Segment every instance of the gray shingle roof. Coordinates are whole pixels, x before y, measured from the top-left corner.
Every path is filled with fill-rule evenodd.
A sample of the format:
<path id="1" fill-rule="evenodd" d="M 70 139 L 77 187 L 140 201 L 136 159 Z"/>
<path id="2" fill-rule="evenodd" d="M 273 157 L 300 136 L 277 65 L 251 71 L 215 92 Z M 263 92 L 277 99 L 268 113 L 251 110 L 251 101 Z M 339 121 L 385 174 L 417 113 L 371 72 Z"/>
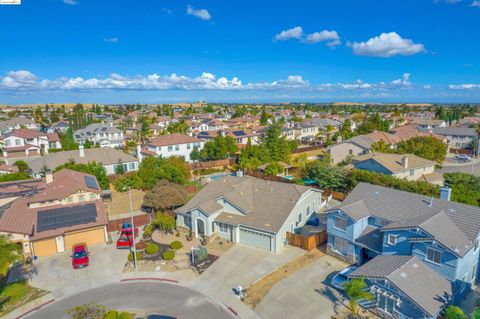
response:
<path id="1" fill-rule="evenodd" d="M 472 247 L 478 235 L 480 228 L 480 208 L 455 202 L 448 201 L 421 195 L 360 182 L 341 205 L 335 209 L 351 211 L 352 204 L 362 201 L 371 215 L 381 218 L 392 223 L 382 229 L 406 228 L 421 227 L 432 235 L 440 242 L 454 253 L 461 256 Z M 365 214 L 363 207 L 359 214 Z"/>
<path id="2" fill-rule="evenodd" d="M 383 243 L 383 236 L 380 230 L 377 228 L 369 225 L 365 229 L 355 241 L 357 243 L 365 247 L 378 253 L 382 253 Z"/>
<path id="3" fill-rule="evenodd" d="M 368 279 L 386 279 L 408 297 L 412 302 L 416 304 L 428 314 L 433 317 L 441 311 L 452 295 L 452 290 L 451 283 L 414 256 L 382 255 L 376 257 L 350 274 L 349 277 L 354 278 L 364 277 Z"/>
<path id="4" fill-rule="evenodd" d="M 477 136 L 475 128 L 457 127 L 438 127 L 433 129 L 433 133 L 434 133 L 438 135 L 447 136 L 451 135 L 466 136 L 475 137 Z"/>
<path id="5" fill-rule="evenodd" d="M 248 176 L 244 177 L 227 176 L 219 180 L 211 182 L 186 204 L 176 210 L 177 213 L 186 214 L 195 209 L 199 208 L 209 215 L 222 210 L 222 206 L 216 202 L 223 198 L 241 210 L 244 215 L 234 214 L 223 212 L 217 217 L 218 221 L 228 222 L 232 224 L 239 224 L 273 232 L 277 232 L 281 227 L 302 195 L 312 189 L 308 187 L 277 182 L 270 182 Z"/>

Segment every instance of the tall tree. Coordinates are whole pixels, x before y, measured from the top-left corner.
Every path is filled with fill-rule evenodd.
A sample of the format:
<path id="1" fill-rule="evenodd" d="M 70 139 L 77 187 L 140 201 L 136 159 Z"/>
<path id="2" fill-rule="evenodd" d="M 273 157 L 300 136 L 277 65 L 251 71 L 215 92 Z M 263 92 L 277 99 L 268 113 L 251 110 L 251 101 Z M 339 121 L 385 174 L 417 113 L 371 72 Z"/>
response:
<path id="1" fill-rule="evenodd" d="M 8 272 L 10 265 L 14 262 L 20 257 L 18 253 L 19 246 L 9 240 L 4 236 L 0 236 L 0 277 L 5 277 Z"/>
<path id="2" fill-rule="evenodd" d="M 349 304 L 351 312 L 355 315 L 359 314 L 358 313 L 359 307 L 358 302 L 361 300 L 370 300 L 370 301 L 374 300 L 374 296 L 367 288 L 367 284 L 363 278 L 355 278 L 350 281 L 344 284 L 345 292 L 349 299 Z"/>

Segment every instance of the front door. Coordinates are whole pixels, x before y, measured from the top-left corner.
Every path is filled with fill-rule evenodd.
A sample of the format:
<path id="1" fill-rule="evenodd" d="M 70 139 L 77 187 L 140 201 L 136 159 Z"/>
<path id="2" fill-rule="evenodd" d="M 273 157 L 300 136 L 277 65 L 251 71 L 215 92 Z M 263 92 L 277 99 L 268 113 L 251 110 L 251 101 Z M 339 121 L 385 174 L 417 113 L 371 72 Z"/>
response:
<path id="1" fill-rule="evenodd" d="M 198 238 L 201 235 L 205 235 L 205 225 L 203 220 L 201 219 L 196 219 L 196 234 Z"/>

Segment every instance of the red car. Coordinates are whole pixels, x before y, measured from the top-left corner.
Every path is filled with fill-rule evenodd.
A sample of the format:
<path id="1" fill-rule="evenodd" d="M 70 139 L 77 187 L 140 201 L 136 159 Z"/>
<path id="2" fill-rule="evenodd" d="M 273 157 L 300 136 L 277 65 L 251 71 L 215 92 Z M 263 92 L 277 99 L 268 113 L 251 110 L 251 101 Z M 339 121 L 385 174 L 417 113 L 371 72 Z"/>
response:
<path id="1" fill-rule="evenodd" d="M 125 227 L 127 228 L 122 228 L 120 236 L 117 241 L 116 244 L 116 248 L 121 249 L 127 249 L 131 248 L 134 242 L 134 237 L 136 238 L 138 235 L 138 229 L 139 228 L 135 227 L 134 236 L 132 234 L 132 228 L 130 227 Z"/>
<path id="2" fill-rule="evenodd" d="M 89 264 L 89 254 L 88 249 L 86 243 L 78 243 L 72 246 L 72 253 L 71 257 L 72 261 L 72 265 L 73 269 L 77 269 L 87 267 Z"/>

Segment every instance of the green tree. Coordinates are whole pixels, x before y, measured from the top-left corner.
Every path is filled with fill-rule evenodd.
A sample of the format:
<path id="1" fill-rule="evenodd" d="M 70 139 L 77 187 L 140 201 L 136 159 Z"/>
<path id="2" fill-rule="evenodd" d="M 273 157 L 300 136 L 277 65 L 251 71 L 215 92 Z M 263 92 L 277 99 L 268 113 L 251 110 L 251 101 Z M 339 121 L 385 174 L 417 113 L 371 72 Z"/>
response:
<path id="1" fill-rule="evenodd" d="M 204 144 L 204 148 L 200 151 L 200 155 L 201 159 L 205 161 L 212 160 L 216 160 L 225 159 L 231 157 L 238 149 L 234 139 L 232 137 L 228 136 L 225 137 L 219 134 L 218 136 Z"/>
<path id="2" fill-rule="evenodd" d="M 480 307 L 477 307 L 474 311 L 471 316 L 472 319 L 480 319 Z"/>
<path id="3" fill-rule="evenodd" d="M 386 143 L 384 140 L 380 140 L 377 142 L 372 143 L 371 148 L 373 152 L 390 153 L 394 152 L 393 151 L 391 148 L 391 145 Z"/>
<path id="4" fill-rule="evenodd" d="M 371 301 L 374 300 L 374 295 L 367 289 L 367 285 L 364 278 L 355 278 L 350 281 L 348 281 L 344 284 L 345 292 L 349 299 L 349 304 L 352 314 L 357 315 L 359 308 L 358 302 L 361 300 L 367 300 Z"/>
<path id="5" fill-rule="evenodd" d="M 291 151 L 290 145 L 284 136 L 281 135 L 281 129 L 279 125 L 273 123 L 269 128 L 266 135 L 262 141 L 262 145 L 267 151 L 269 155 L 271 161 L 281 161 L 288 162 Z"/>
<path id="6" fill-rule="evenodd" d="M 17 173 L 11 173 L 1 174 L 0 177 L 0 182 L 5 182 L 23 180 L 29 179 L 31 178 L 27 173 L 23 172 L 19 172 Z"/>
<path id="7" fill-rule="evenodd" d="M 460 308 L 456 306 L 450 305 L 446 308 L 444 316 L 445 319 L 467 319 L 467 317 L 464 313 L 461 308 Z"/>
<path id="8" fill-rule="evenodd" d="M 121 175 L 125 173 L 125 168 L 123 164 L 119 158 L 117 165 L 115 167 L 115 174 Z"/>
<path id="9" fill-rule="evenodd" d="M 260 118 L 260 125 L 264 125 L 268 124 L 269 115 L 268 114 L 265 109 L 262 109 L 261 115 Z"/>
<path id="10" fill-rule="evenodd" d="M 169 232 L 174 229 L 176 228 L 176 224 L 175 219 L 174 217 L 168 214 L 162 213 L 157 213 L 156 216 L 155 220 L 153 221 L 153 225 L 157 228 L 165 232 Z"/>
<path id="11" fill-rule="evenodd" d="M 444 161 L 447 153 L 448 146 L 437 138 L 430 136 L 423 136 L 421 137 L 415 137 L 410 139 L 406 141 L 401 141 L 397 146 L 398 153 L 403 154 L 414 154 L 420 157 L 424 158 L 441 163 Z"/>
<path id="12" fill-rule="evenodd" d="M 20 255 L 18 254 L 19 250 L 19 246 L 9 240 L 4 236 L 0 236 L 0 277 L 6 276 L 9 268 L 12 263 L 19 259 Z"/>
<path id="13" fill-rule="evenodd" d="M 166 180 L 160 180 L 154 187 L 154 188 L 146 193 L 144 197 L 144 206 L 153 208 L 156 210 L 172 209 L 180 206 L 186 203 L 188 195 L 184 187 L 180 185 L 170 182 Z"/>
<path id="14" fill-rule="evenodd" d="M 201 151 L 199 151 L 197 146 L 194 146 L 192 152 L 190 154 L 190 159 L 194 162 L 196 162 L 200 160 L 201 159 L 200 152 Z"/>
<path id="15" fill-rule="evenodd" d="M 480 177 L 469 174 L 467 173 L 456 172 L 452 173 L 445 173 L 444 175 L 445 183 L 452 188 L 452 200 L 455 201 L 475 206 L 480 206 Z"/>
<path id="16" fill-rule="evenodd" d="M 363 122 L 358 128 L 357 130 L 358 134 L 366 134 L 370 133 L 374 131 L 389 131 L 391 122 L 387 120 L 380 116 L 381 115 L 377 112 L 373 114 L 372 114 L 366 118 Z"/>
<path id="17" fill-rule="evenodd" d="M 317 183 L 320 188 L 328 189 L 338 191 L 343 191 L 345 186 L 345 175 L 342 169 L 330 166 L 317 160 L 307 164 L 305 168 L 305 172 L 304 175 L 312 179 Z"/>
<path id="18" fill-rule="evenodd" d="M 354 135 L 353 134 L 351 130 L 351 124 L 352 126 L 351 120 L 347 118 L 344 122 L 342 126 L 340 131 L 340 135 L 342 138 L 342 140 L 345 140 L 350 138 Z"/>
<path id="19" fill-rule="evenodd" d="M 269 155 L 266 149 L 262 147 L 256 145 L 252 145 L 251 141 L 249 138 L 247 144 L 242 151 L 239 156 L 238 163 L 241 168 L 254 170 L 264 163 L 269 162 Z"/>
<path id="20" fill-rule="evenodd" d="M 265 168 L 264 172 L 266 175 L 275 176 L 284 172 L 284 168 L 280 163 L 276 162 L 271 162 L 273 163 L 269 163 L 267 167 Z"/>
<path id="21" fill-rule="evenodd" d="M 78 149 L 78 144 L 75 142 L 73 134 L 73 130 L 70 126 L 66 131 L 65 135 L 61 134 L 60 136 L 62 147 L 65 150 L 74 150 Z"/>
<path id="22" fill-rule="evenodd" d="M 29 168 L 28 164 L 25 161 L 21 160 L 16 160 L 13 165 L 17 167 L 20 174 L 21 173 L 25 173 Z"/>

